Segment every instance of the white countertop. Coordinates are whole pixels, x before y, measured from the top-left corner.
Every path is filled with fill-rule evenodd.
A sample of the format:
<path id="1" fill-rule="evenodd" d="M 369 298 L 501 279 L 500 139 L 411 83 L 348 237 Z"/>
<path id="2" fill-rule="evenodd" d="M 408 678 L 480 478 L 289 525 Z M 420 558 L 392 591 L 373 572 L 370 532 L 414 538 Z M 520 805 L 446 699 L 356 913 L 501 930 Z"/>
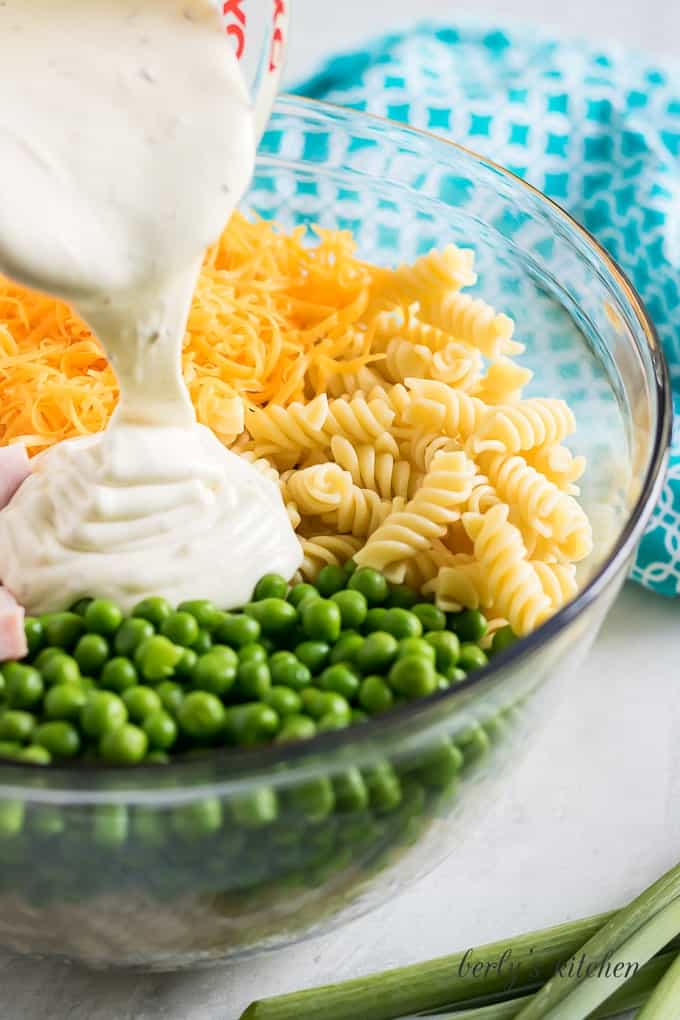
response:
<path id="1" fill-rule="evenodd" d="M 446 953 L 618 906 L 677 862 L 680 844 L 680 699 L 677 694 L 680 653 L 680 604 L 663 601 L 629 585 L 621 596 L 585 666 L 569 681 L 571 689 L 501 801 L 491 805 L 480 837 L 412 889 L 375 913 L 329 936 L 237 968 L 186 975 L 101 976 L 57 965 L 0 956 L 0 1017 L 7 1020 L 233 1020 L 253 998 L 353 976 Z M 680 36 L 680 5 L 669 0 L 652 0 L 642 7 L 605 0 L 572 0 L 547 13 L 544 0 L 475 0 L 474 13 L 556 23 L 565 31 L 672 53 Z M 289 77 L 293 81 L 312 69 L 324 53 L 419 17 L 455 18 L 456 8 L 446 0 L 350 0 L 332 5 L 326 0 L 294 0 L 295 21 Z M 466 892 L 460 895 L 459 875 L 466 874 Z"/>

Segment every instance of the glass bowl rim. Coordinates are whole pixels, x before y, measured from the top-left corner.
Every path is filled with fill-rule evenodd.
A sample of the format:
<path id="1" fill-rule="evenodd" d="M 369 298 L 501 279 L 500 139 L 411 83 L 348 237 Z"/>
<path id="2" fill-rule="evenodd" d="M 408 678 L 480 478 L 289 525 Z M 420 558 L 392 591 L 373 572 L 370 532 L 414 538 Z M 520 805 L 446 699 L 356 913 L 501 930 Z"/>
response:
<path id="1" fill-rule="evenodd" d="M 467 147 L 428 130 L 405 125 L 390 119 L 341 105 L 285 93 L 278 97 L 273 113 L 330 115 L 424 139 L 443 149 L 449 148 L 505 177 L 512 186 L 528 192 L 585 241 L 622 290 L 646 338 L 654 372 L 657 413 L 649 462 L 637 499 L 606 560 L 575 598 L 529 635 L 492 658 L 487 665 L 456 686 L 399 707 L 348 728 L 321 733 L 309 739 L 280 745 L 272 744 L 249 749 L 211 748 L 201 758 L 181 759 L 165 764 L 114 766 L 97 762 L 78 762 L 46 766 L 0 760 L 0 793 L 20 791 L 20 784 L 10 782 L 13 776 L 41 774 L 46 782 L 35 790 L 38 795 L 56 791 L 75 794 L 74 799 L 88 798 L 88 793 L 103 793 L 99 779 L 130 779 L 129 793 L 154 792 L 149 781 L 156 777 L 185 778 L 190 786 L 192 774 L 208 764 L 220 770 L 206 786 L 248 786 L 254 775 L 278 766 L 313 757 L 317 762 L 334 749 L 367 744 L 399 729 L 405 723 L 415 723 L 438 703 L 454 706 L 461 696 L 493 679 L 498 679 L 507 668 L 517 665 L 553 639 L 600 596 L 632 552 L 659 493 L 670 446 L 672 419 L 672 393 L 667 365 L 657 333 L 640 296 L 626 274 L 593 235 L 558 204 L 540 190 L 505 167 Z M 158 787 L 159 800 L 174 799 L 182 787 Z M 77 777 L 78 791 L 67 788 Z M 25 788 L 27 794 L 35 789 L 32 785 Z M 116 794 L 125 792 L 116 785 Z"/>

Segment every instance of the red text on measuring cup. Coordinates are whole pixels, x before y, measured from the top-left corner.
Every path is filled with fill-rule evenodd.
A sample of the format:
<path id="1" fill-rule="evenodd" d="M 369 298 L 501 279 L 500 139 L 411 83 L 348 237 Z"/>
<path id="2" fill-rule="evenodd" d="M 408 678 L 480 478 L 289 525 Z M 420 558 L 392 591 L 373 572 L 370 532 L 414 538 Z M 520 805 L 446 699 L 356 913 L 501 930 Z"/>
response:
<path id="1" fill-rule="evenodd" d="M 274 25 L 271 45 L 269 65 L 269 71 L 273 72 L 277 70 L 281 56 L 284 43 L 284 33 L 280 22 L 285 16 L 286 12 L 284 0 L 274 0 L 273 25 Z"/>
<path id="2" fill-rule="evenodd" d="M 244 7 L 245 0 L 225 0 L 223 7 L 223 12 L 224 16 L 228 21 L 226 30 L 228 35 L 234 39 L 236 44 L 236 56 L 240 60 L 245 50 L 247 19 Z"/>

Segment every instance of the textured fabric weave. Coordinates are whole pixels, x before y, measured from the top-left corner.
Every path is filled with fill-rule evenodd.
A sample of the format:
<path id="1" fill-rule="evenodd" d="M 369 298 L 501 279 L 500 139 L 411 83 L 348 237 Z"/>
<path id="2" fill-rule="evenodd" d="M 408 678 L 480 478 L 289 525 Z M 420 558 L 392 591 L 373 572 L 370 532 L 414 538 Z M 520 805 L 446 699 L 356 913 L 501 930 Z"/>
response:
<path id="1" fill-rule="evenodd" d="M 664 346 L 674 386 L 675 423 L 671 464 L 664 491 L 641 543 L 632 578 L 666 596 L 680 595 L 680 67 L 661 67 L 636 54 L 609 48 L 595 49 L 585 44 L 559 42 L 515 29 L 467 24 L 459 26 L 420 26 L 406 34 L 383 37 L 360 50 L 331 58 L 316 75 L 295 89 L 304 95 L 339 103 L 450 136 L 511 169 L 562 205 L 594 234 L 631 277 L 652 316 Z"/>

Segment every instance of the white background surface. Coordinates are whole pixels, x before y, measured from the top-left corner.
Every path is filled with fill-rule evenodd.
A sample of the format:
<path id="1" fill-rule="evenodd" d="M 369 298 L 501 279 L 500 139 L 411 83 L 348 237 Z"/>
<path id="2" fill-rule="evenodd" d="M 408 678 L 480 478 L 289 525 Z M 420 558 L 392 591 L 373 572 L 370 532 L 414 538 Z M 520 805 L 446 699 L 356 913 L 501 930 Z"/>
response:
<path id="1" fill-rule="evenodd" d="M 0 956 L 0 1018 L 10 1020 L 232 1020 L 254 998 L 407 963 L 615 907 L 674 865 L 680 854 L 680 699 L 678 695 L 680 652 L 680 603 L 668 603 L 629 586 L 621 597 L 585 667 L 571 679 L 568 697 L 540 738 L 502 802 L 491 805 L 482 837 L 407 893 L 369 917 L 323 939 L 235 969 L 174 976 L 100 976 L 50 964 Z M 555 25 L 563 31 L 605 41 L 616 40 L 680 58 L 680 5 L 674 0 L 650 0 L 643 5 L 604 0 L 574 0 L 547 8 L 543 0 L 475 0 L 473 13 Z M 361 41 L 366 35 L 394 29 L 416 17 L 455 18 L 456 8 L 445 0 L 294 0 L 295 20 L 288 79 L 295 80 L 314 68 L 324 53 Z"/>

